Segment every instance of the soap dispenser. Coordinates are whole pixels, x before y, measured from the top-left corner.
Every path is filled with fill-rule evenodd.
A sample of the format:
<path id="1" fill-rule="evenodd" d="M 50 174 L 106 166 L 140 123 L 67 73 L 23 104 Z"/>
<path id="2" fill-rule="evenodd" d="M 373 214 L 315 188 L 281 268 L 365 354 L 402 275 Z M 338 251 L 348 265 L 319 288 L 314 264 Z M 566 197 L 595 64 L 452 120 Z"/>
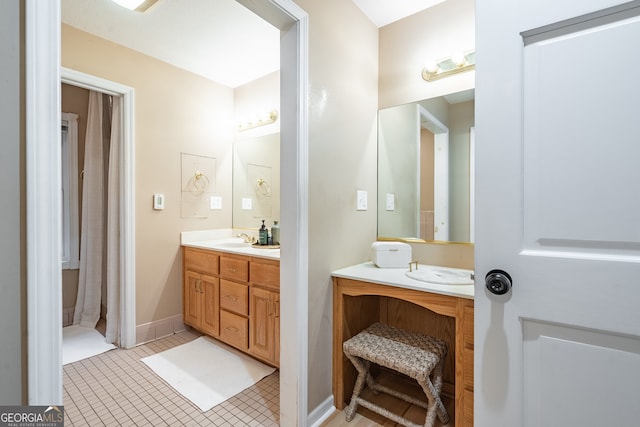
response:
<path id="1" fill-rule="evenodd" d="M 271 236 L 273 244 L 274 245 L 279 245 L 280 243 L 279 237 L 280 235 L 280 228 L 278 220 L 274 220 L 273 222 L 273 226 L 271 228 Z"/>
<path id="2" fill-rule="evenodd" d="M 262 224 L 259 230 L 259 244 L 262 245 L 267 245 L 268 243 L 268 229 L 267 229 L 265 224 L 265 220 L 262 220 Z"/>

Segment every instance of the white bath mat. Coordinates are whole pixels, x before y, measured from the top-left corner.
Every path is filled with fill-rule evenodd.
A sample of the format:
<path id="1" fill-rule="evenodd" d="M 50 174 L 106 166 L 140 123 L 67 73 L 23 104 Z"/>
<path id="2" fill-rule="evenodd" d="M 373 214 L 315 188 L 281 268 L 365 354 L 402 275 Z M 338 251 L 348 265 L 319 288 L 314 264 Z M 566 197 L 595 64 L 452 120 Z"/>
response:
<path id="1" fill-rule="evenodd" d="M 106 342 L 105 337 L 93 328 L 84 327 L 77 325 L 72 325 L 63 328 L 63 338 L 62 342 L 63 356 L 63 365 L 74 362 L 94 356 L 115 348 L 115 346 Z"/>
<path id="2" fill-rule="evenodd" d="M 206 337 L 200 337 L 190 342 L 151 356 L 140 359 L 147 365 L 159 376 L 180 393 L 199 407 L 203 412 L 208 410 L 254 384 L 274 372 L 275 368 L 268 366 L 226 345 Z"/>

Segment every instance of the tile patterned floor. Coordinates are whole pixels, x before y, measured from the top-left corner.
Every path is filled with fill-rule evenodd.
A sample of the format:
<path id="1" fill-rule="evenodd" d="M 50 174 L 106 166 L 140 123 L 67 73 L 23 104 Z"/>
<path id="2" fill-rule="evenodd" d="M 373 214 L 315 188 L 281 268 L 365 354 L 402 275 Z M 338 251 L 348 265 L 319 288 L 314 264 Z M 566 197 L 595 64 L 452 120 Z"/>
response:
<path id="1" fill-rule="evenodd" d="M 239 426 L 266 427 L 279 426 L 279 370 L 253 386 L 208 411 L 204 412 L 173 389 L 148 368 L 140 359 L 188 342 L 200 336 L 190 331 L 186 331 L 129 350 L 117 349 L 83 360 L 63 366 L 65 426 L 224 426 L 235 427 Z"/>

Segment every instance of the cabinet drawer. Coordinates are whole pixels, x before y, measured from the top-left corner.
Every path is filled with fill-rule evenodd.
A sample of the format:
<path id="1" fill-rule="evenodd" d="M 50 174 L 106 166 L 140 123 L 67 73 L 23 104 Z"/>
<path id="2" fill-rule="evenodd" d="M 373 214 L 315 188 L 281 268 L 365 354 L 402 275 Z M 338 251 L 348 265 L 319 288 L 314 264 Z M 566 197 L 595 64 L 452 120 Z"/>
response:
<path id="1" fill-rule="evenodd" d="M 279 291 L 280 273 L 279 261 L 255 261 L 255 257 L 250 264 L 250 279 L 252 283 L 269 287 Z"/>
<path id="2" fill-rule="evenodd" d="M 227 256 L 220 256 L 220 277 L 221 277 L 247 282 L 249 277 L 249 262 L 248 258 L 238 258 Z"/>
<path id="3" fill-rule="evenodd" d="M 249 312 L 248 307 L 248 285 L 232 282 L 222 279 L 220 281 L 220 308 L 239 314 L 247 316 Z"/>
<path id="4" fill-rule="evenodd" d="M 222 310 L 220 312 L 220 338 L 227 343 L 244 350 L 248 350 L 248 319 L 244 317 Z"/>
<path id="5" fill-rule="evenodd" d="M 217 275 L 219 271 L 219 254 L 209 251 L 184 247 L 184 269 L 187 270 L 195 271 L 211 275 Z"/>

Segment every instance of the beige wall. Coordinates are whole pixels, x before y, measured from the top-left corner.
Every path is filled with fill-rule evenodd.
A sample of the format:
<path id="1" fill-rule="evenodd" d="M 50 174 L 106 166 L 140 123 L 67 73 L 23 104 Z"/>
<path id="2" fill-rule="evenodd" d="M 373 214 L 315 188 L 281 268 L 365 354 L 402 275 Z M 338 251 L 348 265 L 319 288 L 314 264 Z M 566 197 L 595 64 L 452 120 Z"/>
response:
<path id="1" fill-rule="evenodd" d="M 135 91 L 135 107 L 136 281 L 136 325 L 182 313 L 180 232 L 200 229 L 229 228 L 231 224 L 232 121 L 233 93 L 231 89 L 149 57 L 62 24 L 62 66 L 133 87 Z M 207 219 L 181 219 L 181 152 L 217 158 L 216 193 L 223 197 L 223 210 L 210 212 Z M 165 197 L 165 210 L 157 211 L 152 210 L 152 197 L 153 193 L 163 193 Z"/>
<path id="2" fill-rule="evenodd" d="M 309 14 L 309 56 L 310 98 L 309 111 L 310 126 L 309 143 L 309 331 L 309 376 L 308 405 L 310 412 L 331 395 L 332 315 L 332 302 L 331 271 L 368 260 L 369 245 L 376 239 L 376 134 L 378 39 L 377 29 L 352 2 L 341 0 L 297 0 L 298 4 Z M 358 189 L 368 191 L 368 211 L 356 211 L 356 193 Z"/>
<path id="3" fill-rule="evenodd" d="M 434 97 L 473 88 L 475 79 L 475 71 L 468 72 L 431 82 L 424 81 L 421 76 L 421 68 L 427 60 L 439 60 L 457 51 L 475 48 L 475 7 L 474 0 L 448 0 L 424 11 L 381 28 L 379 34 L 379 108 L 383 108 Z M 415 260 L 425 263 L 472 269 L 474 265 L 473 245 L 412 244 L 412 253 Z"/>
<path id="4" fill-rule="evenodd" d="M 380 57 L 379 104 L 380 108 L 411 102 L 472 88 L 474 84 L 475 72 L 469 72 L 428 83 L 422 79 L 421 72 L 423 65 L 430 60 L 436 61 L 450 55 L 456 51 L 463 51 L 475 48 L 475 0 L 448 0 L 424 11 L 381 28 L 380 33 Z"/>

